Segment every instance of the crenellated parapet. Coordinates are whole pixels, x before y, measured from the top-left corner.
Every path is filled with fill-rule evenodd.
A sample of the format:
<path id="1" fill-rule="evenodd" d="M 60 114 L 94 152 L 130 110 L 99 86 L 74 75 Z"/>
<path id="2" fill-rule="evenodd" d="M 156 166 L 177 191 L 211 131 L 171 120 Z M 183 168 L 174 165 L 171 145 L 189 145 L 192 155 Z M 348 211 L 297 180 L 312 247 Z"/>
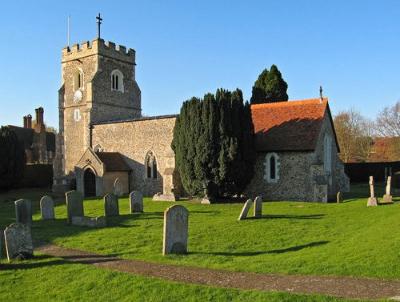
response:
<path id="1" fill-rule="evenodd" d="M 63 48 L 62 53 L 62 63 L 66 62 L 79 59 L 85 57 L 93 55 L 98 55 L 115 59 L 123 61 L 128 63 L 135 64 L 135 50 L 121 45 L 116 45 L 115 43 L 101 39 L 96 39 L 92 41 L 86 41 L 80 44 L 75 44 L 70 47 Z"/>

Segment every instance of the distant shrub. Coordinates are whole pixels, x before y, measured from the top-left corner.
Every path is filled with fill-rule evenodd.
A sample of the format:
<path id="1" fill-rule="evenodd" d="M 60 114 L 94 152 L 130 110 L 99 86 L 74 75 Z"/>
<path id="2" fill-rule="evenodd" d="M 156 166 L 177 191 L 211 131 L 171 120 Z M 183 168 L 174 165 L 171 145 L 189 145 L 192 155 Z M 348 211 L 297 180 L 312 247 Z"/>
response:
<path id="1" fill-rule="evenodd" d="M 21 180 L 23 176 L 26 162 L 25 152 L 24 147 L 17 137 L 16 134 L 7 127 L 1 127 L 0 130 L 0 190 L 7 190 L 17 185 Z"/>

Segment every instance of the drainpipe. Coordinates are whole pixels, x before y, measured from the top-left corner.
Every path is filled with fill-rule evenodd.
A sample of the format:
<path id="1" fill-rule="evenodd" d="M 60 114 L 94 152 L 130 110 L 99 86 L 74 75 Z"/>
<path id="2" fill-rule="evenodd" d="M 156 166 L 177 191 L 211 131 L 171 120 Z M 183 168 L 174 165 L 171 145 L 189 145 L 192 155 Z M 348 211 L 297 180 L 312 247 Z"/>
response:
<path id="1" fill-rule="evenodd" d="M 93 126 L 91 123 L 89 126 L 89 143 L 91 149 L 92 147 L 92 140 Z"/>

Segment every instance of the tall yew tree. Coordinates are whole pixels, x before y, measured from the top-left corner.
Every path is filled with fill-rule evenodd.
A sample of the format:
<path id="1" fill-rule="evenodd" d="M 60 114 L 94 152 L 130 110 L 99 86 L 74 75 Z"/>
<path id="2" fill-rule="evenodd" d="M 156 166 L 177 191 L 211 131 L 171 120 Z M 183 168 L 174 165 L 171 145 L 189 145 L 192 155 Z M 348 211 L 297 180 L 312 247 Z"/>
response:
<path id="1" fill-rule="evenodd" d="M 191 195 L 201 196 L 207 194 L 211 199 L 219 197 L 229 197 L 233 195 L 242 193 L 252 177 L 255 163 L 254 132 L 249 103 L 244 103 L 242 92 L 238 89 L 232 92 L 220 89 L 214 94 L 206 94 L 203 99 L 193 98 L 183 103 L 181 110 L 175 125 L 172 146 L 176 156 L 176 165 L 181 177 L 182 183 L 186 191 Z"/>
<path id="2" fill-rule="evenodd" d="M 282 75 L 276 65 L 272 65 L 270 70 L 264 69 L 256 81 L 252 89 L 251 104 L 268 103 L 286 101 L 288 100 L 288 96 L 287 91 L 288 86 L 282 77 Z"/>
<path id="3" fill-rule="evenodd" d="M 7 127 L 1 127 L 0 130 L 0 190 L 6 190 L 11 188 L 17 184 L 22 179 L 26 161 L 24 148 L 21 142 L 19 142 L 17 137 L 15 133 Z"/>

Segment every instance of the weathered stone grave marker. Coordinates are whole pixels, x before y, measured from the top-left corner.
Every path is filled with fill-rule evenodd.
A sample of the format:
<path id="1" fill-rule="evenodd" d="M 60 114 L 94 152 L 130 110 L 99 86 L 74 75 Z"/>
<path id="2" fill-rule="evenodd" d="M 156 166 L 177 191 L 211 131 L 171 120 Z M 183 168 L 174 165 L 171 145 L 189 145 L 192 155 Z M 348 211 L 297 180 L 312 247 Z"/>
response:
<path id="1" fill-rule="evenodd" d="M 72 217 L 83 217 L 84 215 L 83 201 L 83 197 L 81 193 L 77 191 L 70 191 L 65 193 L 66 197 L 67 215 L 67 219 L 69 224 L 73 223 L 72 222 Z"/>
<path id="2" fill-rule="evenodd" d="M 121 182 L 119 178 L 116 178 L 113 185 L 113 191 L 114 195 L 118 196 L 116 197 L 121 197 L 123 194 L 123 187 Z"/>
<path id="3" fill-rule="evenodd" d="M 28 259 L 33 257 L 33 246 L 31 233 L 31 229 L 30 225 L 26 224 L 18 223 L 14 223 L 7 227 L 4 232 L 5 243 L 7 256 L 8 260 L 15 259 Z"/>
<path id="4" fill-rule="evenodd" d="M 377 200 L 375 196 L 374 187 L 374 181 L 373 176 L 370 176 L 369 180 L 370 192 L 370 198 L 369 196 L 367 206 L 376 206 L 378 205 Z"/>
<path id="5" fill-rule="evenodd" d="M 29 226 L 32 222 L 32 204 L 30 200 L 24 199 L 20 199 L 15 201 L 15 206 L 16 222 L 18 223 L 29 224 Z"/>
<path id="6" fill-rule="evenodd" d="M 3 258 L 3 249 L 5 249 L 4 236 L 4 230 L 0 229 L 0 259 Z"/>
<path id="7" fill-rule="evenodd" d="M 393 201 L 391 193 L 391 176 L 388 176 L 386 186 L 385 193 L 381 202 L 382 203 L 389 204 L 393 203 Z"/>
<path id="8" fill-rule="evenodd" d="M 242 220 L 246 218 L 249 211 L 253 203 L 254 202 L 250 199 L 248 199 L 245 203 L 239 216 L 238 220 Z"/>
<path id="9" fill-rule="evenodd" d="M 143 194 L 139 191 L 132 191 L 129 196 L 130 206 L 130 213 L 141 212 L 143 212 Z"/>
<path id="10" fill-rule="evenodd" d="M 188 229 L 188 217 L 189 213 L 187 209 L 180 205 L 174 205 L 165 210 L 164 215 L 163 243 L 163 255 L 172 254 L 183 254 L 187 253 Z"/>
<path id="11" fill-rule="evenodd" d="M 254 217 L 257 218 L 261 218 L 262 216 L 262 198 L 261 196 L 257 196 L 254 201 Z"/>
<path id="12" fill-rule="evenodd" d="M 341 191 L 337 192 L 337 203 L 342 203 L 343 201 L 342 193 L 340 192 Z"/>
<path id="13" fill-rule="evenodd" d="M 111 193 L 110 194 L 106 194 L 104 197 L 104 201 L 105 215 L 107 217 L 115 216 L 119 216 L 119 204 L 118 197 L 115 195 Z"/>
<path id="14" fill-rule="evenodd" d="M 40 202 L 41 216 L 43 220 L 50 220 L 55 219 L 54 207 L 54 203 L 53 199 L 49 196 L 46 195 L 41 198 Z"/>

